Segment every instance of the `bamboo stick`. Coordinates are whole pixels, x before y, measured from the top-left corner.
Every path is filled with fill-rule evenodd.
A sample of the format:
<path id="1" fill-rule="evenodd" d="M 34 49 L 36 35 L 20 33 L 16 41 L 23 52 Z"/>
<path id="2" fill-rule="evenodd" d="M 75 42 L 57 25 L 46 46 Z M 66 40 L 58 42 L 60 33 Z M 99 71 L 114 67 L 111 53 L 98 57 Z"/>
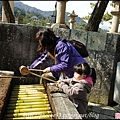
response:
<path id="1" fill-rule="evenodd" d="M 35 92 L 42 92 L 46 90 L 44 88 L 36 89 L 32 88 L 34 89 L 13 89 L 13 92 L 20 92 L 18 93 L 22 92 L 26 93 Z"/>
<path id="2" fill-rule="evenodd" d="M 36 91 L 26 92 L 22 93 L 24 92 L 19 92 L 15 91 L 17 92 L 12 92 L 12 95 L 26 95 L 39 94 L 47 94 L 45 92 L 47 91 L 38 91 L 40 92 Z"/>
<path id="3" fill-rule="evenodd" d="M 18 95 L 30 95 L 39 93 L 43 94 L 47 94 L 45 92 L 47 91 L 44 90 L 40 91 L 42 90 L 37 90 L 25 91 L 19 90 L 21 91 L 14 91 L 13 94 Z"/>
<path id="4" fill-rule="evenodd" d="M 37 69 L 30 69 L 23 65 L 19 67 L 19 69 L 22 74 L 26 74 L 30 72 L 29 71 L 42 72 L 43 72 L 43 70 Z"/>
<path id="5" fill-rule="evenodd" d="M 26 87 L 22 86 L 24 87 L 14 87 L 12 88 L 19 89 L 25 89 L 30 88 L 28 89 L 37 88 L 35 89 L 40 88 L 45 88 L 43 86 L 33 87 L 35 86 L 28 87 L 24 86 Z"/>
<path id="6" fill-rule="evenodd" d="M 42 72 L 43 72 L 43 70 L 37 69 L 28 69 L 31 71 Z"/>
<path id="7" fill-rule="evenodd" d="M 41 88 L 43 87 L 39 88 L 13 88 L 13 90 L 20 90 L 18 91 L 23 90 L 25 90 L 23 91 L 28 90 L 45 90 L 45 88 Z"/>
<path id="8" fill-rule="evenodd" d="M 10 97 L 10 100 L 14 101 L 19 100 L 27 100 L 32 99 L 34 101 L 33 99 L 47 99 L 49 97 L 45 96 L 34 96 L 30 97 L 22 97 L 14 98 Z"/>
<path id="9" fill-rule="evenodd" d="M 16 100 L 12 100 L 8 102 L 10 103 L 21 103 L 34 102 L 47 102 L 49 100 L 47 99 L 36 99 L 32 98 L 34 99 L 28 99 Z"/>
<path id="10" fill-rule="evenodd" d="M 18 87 L 14 87 L 12 88 L 19 89 L 17 88 L 21 89 L 25 89 L 30 88 L 28 89 L 35 88 L 37 89 L 38 88 L 45 88 L 43 86 L 39 86 L 35 87 L 33 86 L 29 87 L 31 86 L 25 87 L 27 86 L 23 87 L 25 86 L 22 87 L 22 86 Z"/>
<path id="11" fill-rule="evenodd" d="M 24 93 L 16 91 L 12 91 L 12 96 L 13 94 L 16 95 L 24 95 L 37 94 L 45 94 L 45 91 L 39 92 L 41 91 L 37 92 L 39 91 L 35 92 L 28 92 Z"/>
<path id="12" fill-rule="evenodd" d="M 49 78 L 41 76 L 37 74 L 30 71 L 27 67 L 22 65 L 22 66 L 19 67 L 20 73 L 23 75 L 31 74 L 38 77 L 45 79 L 52 82 L 56 83 L 57 82 Z"/>
<path id="13" fill-rule="evenodd" d="M 24 104 L 19 104 L 19 105 L 15 103 L 9 104 L 8 105 L 9 109 L 11 107 L 15 108 L 18 107 L 27 106 L 36 107 L 34 106 L 38 107 L 37 106 L 43 107 L 42 106 L 50 105 L 49 102 L 43 102 L 39 103 L 41 102 L 37 103 L 39 102 L 34 102 L 34 104 L 29 104 L 27 103 L 23 105 Z M 32 103 L 33 103 L 33 102 L 32 101 Z M 36 103 L 36 104 L 35 105 L 35 103 Z"/>
<path id="14" fill-rule="evenodd" d="M 39 116 L 52 114 L 52 112 L 50 111 L 43 111 L 41 112 L 34 112 L 22 113 L 8 114 L 4 116 L 6 117 L 10 117 L 8 118 L 17 117 L 21 117 L 34 116 Z"/>
<path id="15" fill-rule="evenodd" d="M 16 106 L 21 105 L 21 106 L 24 105 L 29 105 L 42 104 L 48 104 L 50 102 L 46 101 L 43 101 L 45 102 L 32 102 L 20 103 L 9 103 L 9 106 L 16 105 Z"/>
<path id="16" fill-rule="evenodd" d="M 33 109 L 29 108 L 17 109 L 11 110 L 7 110 L 6 114 L 7 113 L 8 114 L 12 113 L 12 114 L 16 113 L 20 113 L 31 112 L 38 112 L 42 111 L 40 112 L 46 111 L 50 111 L 52 109 L 49 107 L 46 107 L 42 108 L 31 108 Z"/>
<path id="17" fill-rule="evenodd" d="M 19 76 L 4 76 L 0 75 L 0 78 L 25 78 L 27 77 Z"/>
<path id="18" fill-rule="evenodd" d="M 41 76 L 32 72 L 28 72 L 33 75 L 47 80 L 52 82 L 57 83 L 57 81 L 55 81 L 49 78 Z"/>
<path id="19" fill-rule="evenodd" d="M 39 93 L 35 94 L 28 94 L 30 95 L 26 94 L 22 94 L 16 95 L 18 94 L 14 95 L 16 94 L 11 95 L 11 98 L 14 98 L 19 97 L 17 98 L 22 97 L 28 97 L 41 96 L 47 96 L 47 94 Z"/>
<path id="20" fill-rule="evenodd" d="M 43 97 L 47 97 L 47 94 L 33 94 L 29 95 L 11 95 L 11 98 L 19 98 L 24 97 L 22 98 L 27 97 L 40 97 L 38 96 Z"/>
<path id="21" fill-rule="evenodd" d="M 13 118 L 13 120 L 16 119 L 52 119 L 52 115 L 43 115 L 41 116 L 37 116 L 27 117 L 23 117 Z"/>
<path id="22" fill-rule="evenodd" d="M 23 93 L 29 93 L 33 94 L 35 91 L 35 93 L 40 92 L 45 92 L 45 90 L 19 90 L 21 91 L 16 91 L 14 92 Z"/>
<path id="23" fill-rule="evenodd" d="M 18 87 L 19 89 L 22 88 L 20 89 L 31 88 L 44 88 L 43 84 L 42 86 L 23 86 L 19 85 L 21 86 L 16 86 L 12 87 L 17 89 Z"/>
<path id="24" fill-rule="evenodd" d="M 28 108 L 39 108 L 50 107 L 50 104 L 44 104 L 40 105 L 29 105 L 23 106 L 19 106 L 13 105 L 15 106 L 9 106 L 8 104 L 7 110 L 17 109 Z"/>
<path id="25" fill-rule="evenodd" d="M 39 86 L 39 87 L 44 85 L 36 84 L 30 84 L 28 85 L 14 85 L 14 87 L 35 87 Z"/>

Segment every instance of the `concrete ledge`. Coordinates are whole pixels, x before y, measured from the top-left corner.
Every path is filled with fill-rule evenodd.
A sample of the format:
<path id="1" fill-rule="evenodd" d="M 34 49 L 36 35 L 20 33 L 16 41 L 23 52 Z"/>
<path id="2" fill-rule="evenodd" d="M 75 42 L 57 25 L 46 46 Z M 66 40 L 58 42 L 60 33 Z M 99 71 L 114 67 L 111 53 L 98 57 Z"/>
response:
<path id="1" fill-rule="evenodd" d="M 50 85 L 47 85 L 47 92 L 49 96 L 49 100 L 52 108 L 53 113 L 53 117 L 56 119 L 82 119 L 80 115 L 77 111 L 72 102 L 71 102 L 66 94 L 62 93 L 60 89 L 61 94 L 60 92 L 59 94 L 59 91 L 58 91 L 56 90 L 56 93 L 55 90 L 56 89 L 59 89 L 58 88 L 54 86 L 54 87 Z M 54 91 L 53 93 L 52 91 L 53 87 L 54 88 L 53 92 Z"/>

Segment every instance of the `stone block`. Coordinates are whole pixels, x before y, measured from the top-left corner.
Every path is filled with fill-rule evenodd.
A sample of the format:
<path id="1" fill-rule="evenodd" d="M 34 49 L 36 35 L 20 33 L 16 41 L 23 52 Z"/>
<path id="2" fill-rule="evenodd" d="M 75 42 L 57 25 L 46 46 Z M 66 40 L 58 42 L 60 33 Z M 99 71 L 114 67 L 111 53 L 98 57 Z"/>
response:
<path id="1" fill-rule="evenodd" d="M 118 40 L 119 35 L 117 34 L 107 33 L 106 45 L 104 46 L 106 47 L 105 50 L 105 51 L 110 52 L 111 52 L 111 54 L 116 52 L 116 48 Z"/>
<path id="2" fill-rule="evenodd" d="M 80 30 L 71 30 L 71 32 L 70 39 L 74 39 L 83 43 L 86 47 L 87 49 L 87 32 L 83 30 L 78 31 Z"/>
<path id="3" fill-rule="evenodd" d="M 99 104 L 97 104 L 89 102 L 88 105 L 88 115 L 96 119 L 114 119 L 115 117 L 116 110 L 113 108 L 112 107 Z"/>
<path id="4" fill-rule="evenodd" d="M 88 34 L 88 44 L 87 42 L 88 46 L 87 44 L 87 49 L 98 51 L 105 51 L 106 40 L 107 34 L 106 33 L 102 34 L 97 32 L 93 32 L 89 31 Z"/>
<path id="5" fill-rule="evenodd" d="M 68 41 L 70 34 L 70 29 L 58 28 L 53 28 L 54 33 L 59 36 L 63 39 L 67 39 Z"/>
<path id="6" fill-rule="evenodd" d="M 113 97 L 114 95 L 113 99 L 116 103 L 120 104 L 120 62 L 117 63 L 116 74 L 115 82 L 114 89 L 114 94 Z"/>

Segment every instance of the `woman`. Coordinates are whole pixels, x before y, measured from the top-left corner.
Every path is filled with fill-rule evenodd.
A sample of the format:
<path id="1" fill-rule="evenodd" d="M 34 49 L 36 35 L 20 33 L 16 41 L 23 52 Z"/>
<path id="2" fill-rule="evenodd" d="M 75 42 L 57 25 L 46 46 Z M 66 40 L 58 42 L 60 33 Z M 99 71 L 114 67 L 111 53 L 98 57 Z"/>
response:
<path id="1" fill-rule="evenodd" d="M 30 66 L 31 69 L 38 68 L 49 58 L 53 58 L 51 59 L 55 60 L 55 64 L 50 67 L 45 68 L 43 71 L 45 73 L 52 73 L 52 75 L 55 79 L 56 80 L 60 79 L 60 74 L 63 73 L 66 77 L 71 78 L 72 78 L 74 73 L 73 66 L 77 64 L 78 63 L 86 63 L 85 59 L 79 54 L 72 44 L 69 43 L 66 39 L 62 39 L 58 36 L 55 35 L 53 31 L 49 28 L 48 28 L 44 30 L 39 30 L 36 34 L 36 40 L 37 40 L 39 44 L 38 49 L 39 52 L 42 53 L 39 58 L 34 61 Z"/>

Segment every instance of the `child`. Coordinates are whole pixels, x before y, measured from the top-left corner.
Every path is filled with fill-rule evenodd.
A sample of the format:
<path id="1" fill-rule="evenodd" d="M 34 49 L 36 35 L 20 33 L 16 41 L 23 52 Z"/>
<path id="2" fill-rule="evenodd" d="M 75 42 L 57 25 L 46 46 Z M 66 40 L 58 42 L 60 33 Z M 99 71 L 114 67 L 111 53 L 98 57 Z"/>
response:
<path id="1" fill-rule="evenodd" d="M 69 98 L 73 103 L 80 114 L 85 114 L 87 113 L 86 109 L 87 111 L 87 106 L 88 102 L 87 97 L 87 93 L 90 93 L 92 86 L 94 86 L 94 85 L 96 81 L 96 73 L 94 68 L 90 68 L 90 66 L 86 63 L 78 63 L 78 64 L 74 66 L 74 74 L 73 78 L 66 79 L 60 80 L 59 80 L 57 85 L 58 87 L 63 89 L 63 92 L 67 94 L 69 97 Z"/>

